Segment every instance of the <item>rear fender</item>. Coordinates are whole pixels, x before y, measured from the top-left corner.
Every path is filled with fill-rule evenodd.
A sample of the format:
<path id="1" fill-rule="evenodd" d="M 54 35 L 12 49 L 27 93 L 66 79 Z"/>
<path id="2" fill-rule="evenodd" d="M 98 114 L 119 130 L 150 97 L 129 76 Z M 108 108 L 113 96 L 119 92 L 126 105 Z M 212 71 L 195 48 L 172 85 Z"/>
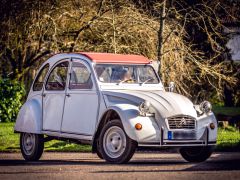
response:
<path id="1" fill-rule="evenodd" d="M 15 126 L 14 128 L 15 132 L 24 132 L 37 134 L 41 134 L 42 130 L 42 104 L 41 97 L 40 95 L 36 95 L 31 99 L 28 100 L 21 108 L 18 115 Z"/>

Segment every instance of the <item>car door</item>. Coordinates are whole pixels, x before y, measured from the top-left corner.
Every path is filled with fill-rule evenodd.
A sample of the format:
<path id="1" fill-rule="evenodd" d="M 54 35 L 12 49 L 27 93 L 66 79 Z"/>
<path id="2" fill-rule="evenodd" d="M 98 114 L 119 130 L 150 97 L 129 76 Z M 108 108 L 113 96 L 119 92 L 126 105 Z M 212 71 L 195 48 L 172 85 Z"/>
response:
<path id="1" fill-rule="evenodd" d="M 71 133 L 83 135 L 90 136 L 94 134 L 95 129 L 99 104 L 98 96 L 94 82 L 93 76 L 91 74 L 91 70 L 87 64 L 82 60 L 76 59 L 71 62 L 71 68 L 70 75 L 69 86 L 66 92 L 66 96 L 64 112 L 62 126 L 61 131 L 65 133 Z"/>
<path id="2" fill-rule="evenodd" d="M 67 78 L 69 64 L 69 60 L 62 60 L 54 66 L 49 75 L 46 82 L 45 89 L 43 93 L 43 130 L 58 132 L 61 130 L 61 126 L 63 111 L 65 99 L 65 95 Z"/>

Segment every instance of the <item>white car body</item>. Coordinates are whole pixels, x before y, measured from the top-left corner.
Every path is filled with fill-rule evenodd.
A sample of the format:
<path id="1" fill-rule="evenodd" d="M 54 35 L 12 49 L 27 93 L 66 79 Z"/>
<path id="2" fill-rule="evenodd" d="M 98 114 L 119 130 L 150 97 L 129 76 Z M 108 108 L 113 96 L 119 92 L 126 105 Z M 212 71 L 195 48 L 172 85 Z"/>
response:
<path id="1" fill-rule="evenodd" d="M 17 119 L 15 127 L 15 132 L 20 132 L 38 134 L 43 134 L 52 137 L 67 139 L 73 139 L 80 142 L 93 145 L 93 152 L 96 145 L 95 141 L 104 125 L 108 113 L 115 113 L 119 116 L 124 129 L 128 137 L 137 142 L 139 146 L 171 147 L 194 146 L 202 146 L 215 145 L 217 136 L 217 128 L 210 128 L 211 122 L 217 127 L 217 122 L 212 112 L 197 114 L 197 109 L 190 100 L 182 95 L 171 92 L 166 92 L 161 82 L 154 84 L 131 84 L 123 83 L 119 84 L 113 83 L 102 83 L 97 77 L 94 67 L 96 63 L 107 63 L 98 59 L 91 59 L 92 55 L 105 57 L 109 54 L 87 53 L 65 53 L 55 55 L 47 60 L 41 67 L 40 71 L 46 64 L 50 65 L 41 91 L 34 91 L 32 87 L 29 93 L 26 103 L 22 106 Z M 78 90 L 69 88 L 70 70 L 73 62 L 80 62 L 85 65 L 90 73 L 92 82 L 92 88 Z M 63 60 L 69 62 L 68 75 L 66 82 L 66 88 L 62 91 L 46 90 L 46 79 L 55 65 Z M 150 101 L 152 114 L 144 116 L 139 112 L 139 105 L 145 101 Z M 138 123 L 142 124 L 142 129 L 138 130 L 134 127 Z M 124 62 L 115 62 L 114 59 L 112 63 L 123 64 Z M 150 64 L 141 60 L 140 64 Z M 190 119 L 193 124 L 189 125 Z M 109 55 L 114 58 L 114 54 Z M 173 124 L 169 125 L 170 120 Z M 121 55 L 123 58 L 127 55 Z M 107 61 L 111 63 L 111 59 Z M 126 63 L 131 64 L 131 62 Z"/>

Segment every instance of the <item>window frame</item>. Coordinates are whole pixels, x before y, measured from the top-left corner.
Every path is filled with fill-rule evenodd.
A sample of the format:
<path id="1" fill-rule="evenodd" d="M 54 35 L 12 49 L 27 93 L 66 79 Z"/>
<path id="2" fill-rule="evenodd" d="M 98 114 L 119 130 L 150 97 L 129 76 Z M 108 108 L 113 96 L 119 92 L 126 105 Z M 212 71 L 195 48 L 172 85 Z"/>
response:
<path id="1" fill-rule="evenodd" d="M 149 64 L 118 64 L 102 63 L 96 63 L 94 66 L 94 73 L 95 71 L 97 81 L 102 84 L 118 84 L 115 82 L 106 82 L 100 81 L 99 76 L 98 76 L 95 68 L 99 65 L 103 65 L 104 67 L 104 65 L 108 66 L 111 65 L 116 66 L 114 65 L 119 66 L 117 65 L 122 66 L 146 66 L 152 69 L 154 74 L 155 74 L 156 80 L 159 82 L 157 83 L 147 83 L 145 84 L 152 85 L 156 85 L 161 84 L 161 80 L 154 68 Z M 133 82 L 135 83 L 123 83 L 125 84 L 129 84 L 127 85 L 131 84 L 134 85 L 141 84 L 141 82 Z M 139 76 L 138 74 L 139 74 L 138 70 L 139 72 L 139 69 L 137 69 L 137 80 L 139 81 Z"/>
<path id="2" fill-rule="evenodd" d="M 68 83 L 67 87 L 68 85 L 68 90 L 71 91 L 90 91 L 95 90 L 95 85 L 94 85 L 95 83 L 92 71 L 88 63 L 81 59 L 76 58 L 72 58 L 71 60 L 71 64 L 69 68 L 70 68 L 69 71 L 69 79 Z M 83 88 L 79 89 L 81 88 L 76 89 L 74 88 L 70 88 L 70 85 L 72 73 L 73 63 L 79 63 L 85 66 L 88 71 L 90 75 L 89 77 L 91 80 L 92 85 L 91 88 Z"/>
<path id="3" fill-rule="evenodd" d="M 46 64 L 41 68 L 36 77 L 34 80 L 32 87 L 32 91 L 35 92 L 37 92 L 42 91 L 45 86 L 45 81 L 48 76 L 48 73 L 50 69 L 50 64 L 48 63 Z M 35 90 L 35 88 L 34 88 L 37 81 L 40 76 L 41 74 L 42 76 L 42 73 L 45 68 L 47 68 L 47 71 L 43 80 L 41 89 L 39 90 Z"/>
<path id="4" fill-rule="evenodd" d="M 56 62 L 49 71 L 49 74 L 48 72 L 47 77 L 45 81 L 44 88 L 45 91 L 51 91 L 49 92 L 55 91 L 59 91 L 61 92 L 66 91 L 68 83 L 69 76 L 69 72 L 70 64 L 68 57 L 67 59 L 63 59 Z M 56 89 L 52 90 L 47 88 L 47 84 L 48 80 L 49 79 L 51 74 L 53 71 L 59 64 L 63 63 L 66 62 L 68 63 L 66 78 L 66 80 L 65 84 L 66 82 L 64 89 L 58 89 L 60 90 Z"/>

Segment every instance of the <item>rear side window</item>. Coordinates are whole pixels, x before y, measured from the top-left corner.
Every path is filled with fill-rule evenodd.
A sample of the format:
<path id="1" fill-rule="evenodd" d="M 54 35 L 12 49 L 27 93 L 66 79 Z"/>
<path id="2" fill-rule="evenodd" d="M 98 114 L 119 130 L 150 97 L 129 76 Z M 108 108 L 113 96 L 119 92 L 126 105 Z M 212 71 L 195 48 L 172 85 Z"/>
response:
<path id="1" fill-rule="evenodd" d="M 49 64 L 46 64 L 41 70 L 38 74 L 33 86 L 33 91 L 41 91 L 43 87 L 43 83 L 47 73 L 49 69 Z"/>
<path id="2" fill-rule="evenodd" d="M 79 62 L 73 62 L 71 72 L 71 76 L 70 80 L 69 89 L 92 89 L 93 85 L 91 78 L 91 74 L 85 65 Z"/>

